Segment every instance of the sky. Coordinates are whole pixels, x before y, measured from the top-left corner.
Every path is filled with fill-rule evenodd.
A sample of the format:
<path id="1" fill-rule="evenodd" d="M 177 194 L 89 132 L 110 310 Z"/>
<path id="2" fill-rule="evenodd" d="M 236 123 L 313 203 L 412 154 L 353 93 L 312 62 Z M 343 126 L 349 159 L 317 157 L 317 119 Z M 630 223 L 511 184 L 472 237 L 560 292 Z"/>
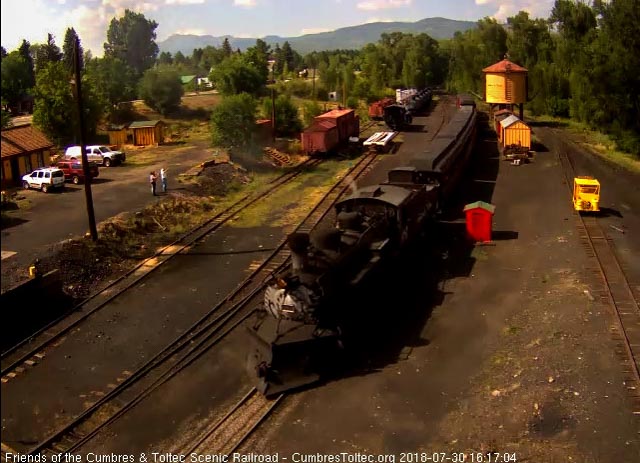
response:
<path id="1" fill-rule="evenodd" d="M 125 9 L 133 10 L 158 23 L 156 31 L 158 43 L 173 34 L 187 34 L 260 38 L 270 34 L 288 37 L 333 30 L 344 27 L 379 21 L 413 21 L 433 17 L 475 21 L 487 16 L 502 20 L 522 10 L 528 11 L 532 17 L 548 17 L 555 0 L 2 0 L 0 4 L 1 14 L 1 44 L 9 52 L 18 48 L 24 38 L 31 43 L 46 43 L 47 33 L 52 33 L 58 46 L 62 46 L 66 29 L 72 26 L 79 35 L 85 50 L 90 49 L 94 56 L 102 56 L 106 33 L 111 20 L 124 14 Z"/>

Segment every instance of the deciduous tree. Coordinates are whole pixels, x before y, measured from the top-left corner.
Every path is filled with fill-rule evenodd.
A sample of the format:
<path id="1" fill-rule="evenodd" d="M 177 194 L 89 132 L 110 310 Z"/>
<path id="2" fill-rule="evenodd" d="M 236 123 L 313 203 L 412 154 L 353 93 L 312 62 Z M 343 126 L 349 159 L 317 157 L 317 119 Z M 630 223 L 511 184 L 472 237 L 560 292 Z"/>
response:
<path id="1" fill-rule="evenodd" d="M 228 148 L 246 146 L 252 143 L 254 133 L 256 126 L 256 109 L 257 103 L 253 96 L 246 93 L 236 95 L 232 95 L 224 97 L 221 103 L 214 108 L 212 112 L 211 119 L 212 141 L 214 145 Z"/>
<path id="2" fill-rule="evenodd" d="M 156 29 L 158 25 L 155 21 L 147 20 L 142 13 L 136 13 L 127 9 L 122 18 L 112 19 L 107 32 L 107 43 L 104 44 L 105 56 L 120 59 L 126 63 L 140 76 L 155 63 L 159 51 L 156 41 Z"/>
<path id="3" fill-rule="evenodd" d="M 164 69 L 160 70 L 154 69 L 150 69 L 145 72 L 140 83 L 140 96 L 145 102 L 150 107 L 165 115 L 175 110 L 180 106 L 181 98 L 184 92 L 180 77 L 176 71 L 169 69 Z"/>

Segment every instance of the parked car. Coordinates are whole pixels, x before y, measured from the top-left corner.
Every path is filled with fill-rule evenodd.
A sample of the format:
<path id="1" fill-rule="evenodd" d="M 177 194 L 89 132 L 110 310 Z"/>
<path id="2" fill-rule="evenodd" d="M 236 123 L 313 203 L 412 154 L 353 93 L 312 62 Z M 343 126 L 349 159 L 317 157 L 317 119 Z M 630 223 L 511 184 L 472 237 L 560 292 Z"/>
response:
<path id="1" fill-rule="evenodd" d="M 63 189 L 65 180 L 64 174 L 61 169 L 54 167 L 44 168 L 37 169 L 30 173 L 22 177 L 22 184 L 25 189 L 33 188 L 38 189 L 46 193 L 51 189 Z"/>
<path id="2" fill-rule="evenodd" d="M 92 162 L 96 162 L 106 167 L 119 164 L 126 160 L 126 154 L 121 151 L 115 151 L 104 145 L 87 145 L 86 149 L 88 160 Z M 81 161 L 81 146 L 71 146 L 66 149 L 64 159 L 74 161 Z"/>
<path id="3" fill-rule="evenodd" d="M 71 180 L 74 184 L 78 184 L 85 181 L 85 176 L 82 164 L 78 161 L 59 161 L 56 165 L 56 167 L 62 170 L 64 174 L 65 180 Z M 91 178 L 99 177 L 99 169 L 97 164 L 93 162 L 90 162 L 90 172 Z"/>

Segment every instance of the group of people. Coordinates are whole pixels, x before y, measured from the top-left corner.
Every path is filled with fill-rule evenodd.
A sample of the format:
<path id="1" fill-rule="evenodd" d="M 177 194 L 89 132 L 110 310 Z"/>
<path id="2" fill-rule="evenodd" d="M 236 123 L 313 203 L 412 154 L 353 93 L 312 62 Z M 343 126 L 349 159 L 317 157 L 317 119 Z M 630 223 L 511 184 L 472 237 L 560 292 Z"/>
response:
<path id="1" fill-rule="evenodd" d="M 155 197 L 157 195 L 156 190 L 156 186 L 158 175 L 155 171 L 151 171 L 149 179 L 152 193 Z M 162 189 L 162 192 L 165 193 L 167 192 L 167 169 L 163 168 L 160 171 L 160 177 Z"/>

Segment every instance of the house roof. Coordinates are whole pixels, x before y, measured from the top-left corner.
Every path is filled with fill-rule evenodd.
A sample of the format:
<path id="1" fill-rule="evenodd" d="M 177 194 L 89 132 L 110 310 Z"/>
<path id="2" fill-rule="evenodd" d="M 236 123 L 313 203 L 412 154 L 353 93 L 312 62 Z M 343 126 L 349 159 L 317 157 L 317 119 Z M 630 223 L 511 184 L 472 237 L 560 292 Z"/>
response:
<path id="1" fill-rule="evenodd" d="M 512 62 L 506 59 L 501 61 L 483 69 L 483 72 L 488 73 L 496 73 L 519 72 L 528 72 L 527 69 Z"/>
<path id="2" fill-rule="evenodd" d="M 4 158 L 14 156 L 20 154 L 26 154 L 38 151 L 52 148 L 54 145 L 41 131 L 29 124 L 5 129 L 1 131 L 1 157 Z"/>
<path id="3" fill-rule="evenodd" d="M 154 127 L 160 123 L 164 123 L 163 121 L 159 120 L 155 120 L 151 121 L 135 121 L 129 124 L 129 128 L 141 128 Z"/>
<path id="4" fill-rule="evenodd" d="M 522 122 L 518 117 L 514 115 L 511 115 L 500 121 L 500 125 L 502 125 L 502 127 L 506 128 L 518 122 Z"/>
<path id="5" fill-rule="evenodd" d="M 186 84 L 190 82 L 198 76 L 194 75 L 186 75 L 184 76 L 180 76 L 182 84 Z"/>

